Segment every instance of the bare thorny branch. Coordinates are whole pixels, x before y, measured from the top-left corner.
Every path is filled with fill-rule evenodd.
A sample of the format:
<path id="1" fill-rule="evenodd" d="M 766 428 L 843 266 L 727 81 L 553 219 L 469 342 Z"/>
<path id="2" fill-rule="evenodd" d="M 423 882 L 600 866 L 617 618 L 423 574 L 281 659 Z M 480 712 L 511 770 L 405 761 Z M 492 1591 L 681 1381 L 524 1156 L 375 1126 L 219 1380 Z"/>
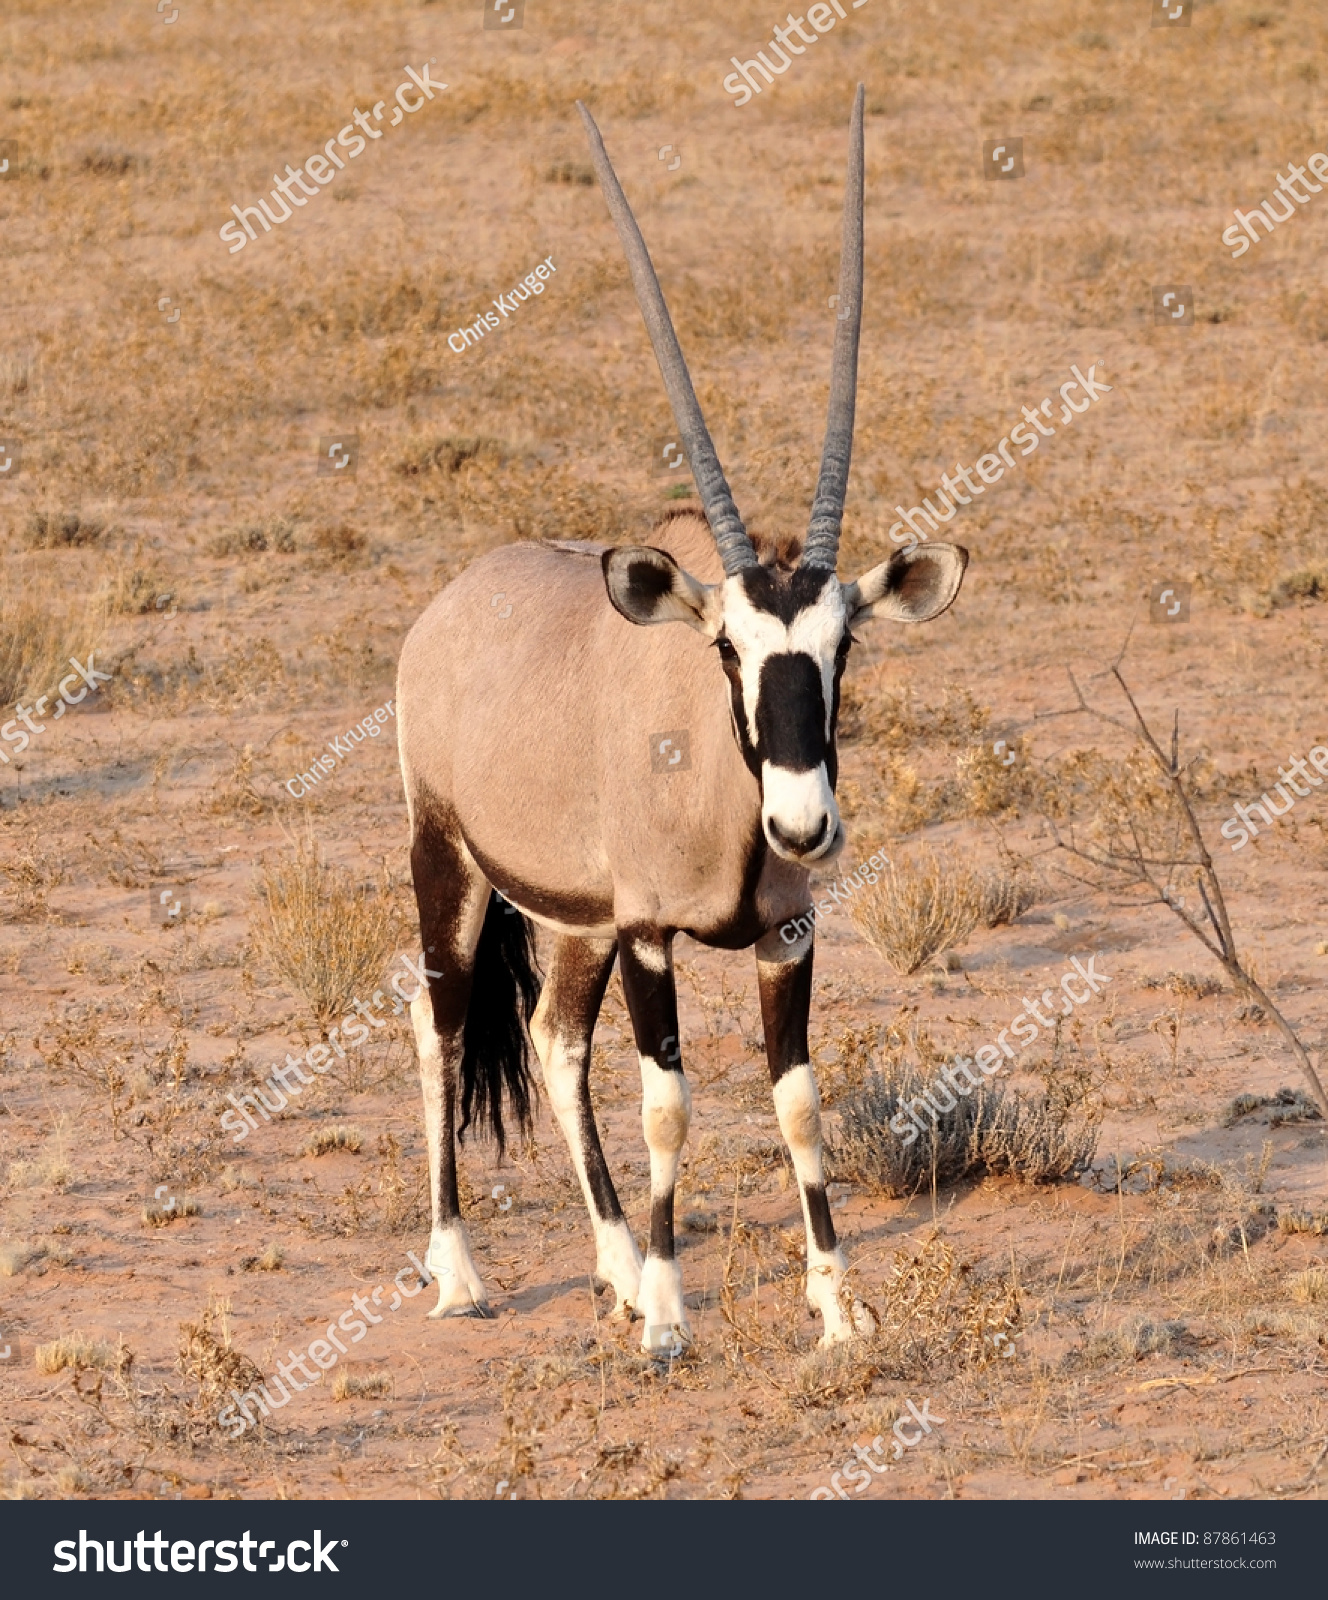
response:
<path id="1" fill-rule="evenodd" d="M 1081 712 L 1138 739 L 1149 752 L 1175 800 L 1194 853 L 1159 860 L 1149 855 L 1132 816 L 1127 819 L 1130 843 L 1125 849 L 1114 843 L 1096 851 L 1062 836 L 1053 819 L 1050 824 L 1058 847 L 1072 857 L 1116 876 L 1118 887 L 1143 886 L 1152 891 L 1156 903 L 1165 904 L 1215 958 L 1240 992 L 1257 1002 L 1287 1042 L 1322 1114 L 1328 1119 L 1328 1095 L 1298 1035 L 1258 981 L 1251 974 L 1239 956 L 1222 889 L 1183 781 L 1185 770 L 1179 759 L 1179 717 L 1174 716 L 1168 752 L 1151 731 L 1122 675 L 1119 657 L 1109 669 L 1132 712 L 1132 724 L 1090 705 L 1072 672 L 1068 674 L 1078 703 L 1069 714 Z M 1191 914 L 1153 869 L 1165 868 L 1168 880 L 1179 869 L 1189 869 L 1203 904 L 1203 918 Z"/>

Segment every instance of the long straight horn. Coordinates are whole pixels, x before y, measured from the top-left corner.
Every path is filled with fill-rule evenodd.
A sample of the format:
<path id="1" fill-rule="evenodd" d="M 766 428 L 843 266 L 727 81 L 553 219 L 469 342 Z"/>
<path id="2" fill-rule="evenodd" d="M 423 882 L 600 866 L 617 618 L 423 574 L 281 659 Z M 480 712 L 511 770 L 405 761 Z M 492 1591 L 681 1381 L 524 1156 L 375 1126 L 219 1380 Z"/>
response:
<path id="1" fill-rule="evenodd" d="M 585 125 L 599 182 L 622 244 L 640 308 L 695 481 L 727 576 L 757 564 L 755 553 L 733 499 L 702 414 L 654 268 L 635 219 L 608 156 L 600 133 L 588 109 L 578 100 L 577 106 Z"/>
<path id="2" fill-rule="evenodd" d="M 863 286 L 864 149 L 863 138 L 864 86 L 859 83 L 852 112 L 843 223 L 838 321 L 834 348 L 827 422 L 820 473 L 801 564 L 835 570 L 852 453 Z"/>

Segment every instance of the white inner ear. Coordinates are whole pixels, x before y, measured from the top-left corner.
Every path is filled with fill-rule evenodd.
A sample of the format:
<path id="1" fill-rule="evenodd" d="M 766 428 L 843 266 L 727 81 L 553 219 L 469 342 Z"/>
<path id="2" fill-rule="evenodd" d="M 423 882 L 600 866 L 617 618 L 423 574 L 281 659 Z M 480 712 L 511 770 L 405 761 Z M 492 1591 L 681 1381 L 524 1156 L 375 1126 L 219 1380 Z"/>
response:
<path id="1" fill-rule="evenodd" d="M 715 639 L 721 631 L 723 619 L 722 591 L 720 585 L 704 585 L 679 566 L 676 573 L 672 591 L 662 600 L 660 620 L 674 620 L 686 622 L 711 640 Z"/>
<path id="2" fill-rule="evenodd" d="M 967 563 L 967 552 L 954 545 L 931 543 L 897 552 L 855 582 L 844 585 L 844 603 L 851 624 L 882 616 L 899 622 L 920 622 L 930 620 L 950 606 L 958 592 Z"/>

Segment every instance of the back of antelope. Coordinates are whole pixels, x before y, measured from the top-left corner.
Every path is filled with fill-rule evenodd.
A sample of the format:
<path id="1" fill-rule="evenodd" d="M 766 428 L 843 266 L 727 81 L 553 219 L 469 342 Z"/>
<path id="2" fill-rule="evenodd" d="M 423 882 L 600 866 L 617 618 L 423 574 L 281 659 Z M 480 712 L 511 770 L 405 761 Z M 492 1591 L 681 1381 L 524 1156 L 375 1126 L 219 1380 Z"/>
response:
<path id="1" fill-rule="evenodd" d="M 809 868 L 838 854 L 844 834 L 834 796 L 839 685 L 857 624 L 879 615 L 910 623 L 934 618 L 955 600 L 968 557 L 962 547 L 933 543 L 898 552 L 854 583 L 840 583 L 835 570 L 852 443 L 863 270 L 863 90 L 859 87 L 852 116 L 837 327 L 823 460 L 806 541 L 750 539 L 737 511 L 698 405 L 653 267 L 592 118 L 579 107 L 705 513 L 666 518 L 650 547 L 557 542 L 511 544 L 478 560 L 432 603 L 404 644 L 397 692 L 400 747 L 422 942 L 436 976 L 413 1003 L 430 1160 L 432 1228 L 427 1260 L 441 1290 L 434 1316 L 489 1313 L 459 1210 L 454 1142 L 472 1123 L 505 1141 L 504 1111 L 527 1131 L 533 1114 L 526 1025 L 591 1214 L 600 1284 L 613 1288 L 616 1315 L 644 1319 L 643 1349 L 675 1355 L 692 1339 L 674 1246 L 673 1191 L 690 1118 L 690 1092 L 682 1066 L 671 948 L 677 932 L 724 950 L 753 946 L 775 1109 L 798 1179 L 807 1237 L 807 1295 L 830 1343 L 869 1325 L 869 1313 L 849 1294 L 823 1182 L 819 1101 L 807 1047 L 814 933 L 787 944 L 777 930 L 809 908 Z M 592 1030 L 616 958 L 640 1060 L 651 1186 L 649 1241 L 644 1263 L 619 1201 L 600 1143 L 588 1085 Z M 689 760 L 668 765 L 655 746 L 685 733 Z M 534 927 L 545 935 L 547 973 L 541 990 L 534 962 Z"/>

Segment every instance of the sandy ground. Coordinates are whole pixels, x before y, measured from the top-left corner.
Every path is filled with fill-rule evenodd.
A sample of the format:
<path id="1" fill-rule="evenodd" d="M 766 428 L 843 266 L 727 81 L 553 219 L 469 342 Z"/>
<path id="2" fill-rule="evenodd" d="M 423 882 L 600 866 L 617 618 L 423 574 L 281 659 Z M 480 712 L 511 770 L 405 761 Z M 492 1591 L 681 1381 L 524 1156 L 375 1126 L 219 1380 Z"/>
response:
<path id="1" fill-rule="evenodd" d="M 0 356 L 0 438 L 22 443 L 22 474 L 0 486 L 6 570 L 0 643 L 44 664 L 92 652 L 112 678 L 0 770 L 0 1416 L 11 1445 L 0 1479 L 11 1497 L 806 1497 L 924 1400 L 937 1423 L 852 1497 L 1317 1497 L 1324 1481 L 1327 1158 L 1323 1122 L 1233 1100 L 1303 1088 L 1287 1046 L 1164 907 L 1067 878 L 1041 801 L 1071 791 L 1074 753 L 1098 750 L 1122 772 L 1129 740 L 1072 710 L 1071 666 L 1092 702 L 1120 714 L 1102 674 L 1115 656 L 1159 732 L 1174 713 L 1242 954 L 1311 1050 L 1322 1040 L 1327 802 L 1316 791 L 1235 855 L 1217 828 L 1325 739 L 1322 363 L 1324 198 L 1233 262 L 1219 234 L 1317 146 L 1325 21 L 1308 2 L 1200 8 L 1190 29 L 1150 30 L 1142 4 L 1020 10 L 870 0 L 753 103 L 735 109 L 720 79 L 771 36 L 767 10 L 529 2 L 522 30 L 483 32 L 479 5 L 182 3 L 172 26 L 151 8 L 12 0 L 0 25 L 6 340 Z M 422 1123 L 410 1041 L 400 1022 L 237 1147 L 219 1125 L 228 1100 L 319 1035 L 311 1011 L 256 940 L 259 876 L 311 828 L 323 855 L 409 919 L 405 816 L 390 725 L 301 800 L 286 781 L 391 695 L 396 651 L 431 594 L 479 553 L 514 537 L 644 538 L 676 486 L 651 463 L 669 418 L 572 106 L 591 103 L 640 215 L 737 498 L 753 525 L 799 529 L 811 496 L 826 397 L 846 116 L 854 83 L 867 82 L 868 280 L 857 441 L 841 575 L 882 560 L 896 516 L 1092 363 L 1112 390 L 1043 445 L 949 527 L 973 556 L 959 604 L 926 629 L 870 632 L 851 663 L 841 780 L 850 867 L 878 848 L 994 863 L 1002 846 L 1038 874 L 1041 897 L 1011 925 L 976 931 L 950 960 L 901 977 L 841 914 L 819 930 L 812 1035 L 829 1128 L 883 1054 L 982 1044 L 1078 956 L 1111 976 L 1052 1050 L 1032 1048 L 1010 1087 L 1076 1084 L 1103 1116 L 1091 1170 L 1058 1184 L 985 1176 L 896 1199 L 839 1176 L 830 1192 L 861 1295 L 896 1318 L 888 1335 L 827 1357 L 801 1294 L 802 1226 L 766 1083 L 751 957 L 677 947 L 693 1119 L 677 1207 L 694 1350 L 678 1363 L 650 1361 L 590 1285 L 590 1232 L 565 1147 L 548 1114 L 507 1163 L 467 1143 L 464 1200 L 495 1320 L 428 1322 L 430 1293 L 381 1311 L 428 1236 Z M 217 229 L 240 206 L 432 57 L 450 86 L 281 227 L 231 257 Z M 211 1383 L 234 1351 L 267 1374 L 376 1288 L 382 1322 L 260 1429 L 227 1438 Z M 596 1040 L 595 1094 L 610 1163 L 639 1238 L 649 1209 L 637 1072 L 616 977 Z M 498 334 L 458 356 L 448 336 L 549 255 L 559 272 Z M 1022 137 L 1026 177 L 984 182 L 982 141 Z M 1192 289 L 1194 326 L 1154 325 L 1155 286 Z M 353 476 L 318 476 L 319 441 L 358 436 Z M 45 1372 L 36 1350 L 79 1334 L 92 1343 L 75 1365 Z M 1187 616 L 1151 621 L 1149 594 L 1183 586 Z M 313 1135 L 353 1127 L 360 1149 L 305 1153 Z M 212 1366 L 182 1354 L 181 1324 L 209 1330 Z M 189 906 L 170 926 L 151 920 L 163 889 Z M 984 1305 L 1010 1310 L 1006 1360 Z M 20 669 L 10 704 L 54 681 Z"/>

